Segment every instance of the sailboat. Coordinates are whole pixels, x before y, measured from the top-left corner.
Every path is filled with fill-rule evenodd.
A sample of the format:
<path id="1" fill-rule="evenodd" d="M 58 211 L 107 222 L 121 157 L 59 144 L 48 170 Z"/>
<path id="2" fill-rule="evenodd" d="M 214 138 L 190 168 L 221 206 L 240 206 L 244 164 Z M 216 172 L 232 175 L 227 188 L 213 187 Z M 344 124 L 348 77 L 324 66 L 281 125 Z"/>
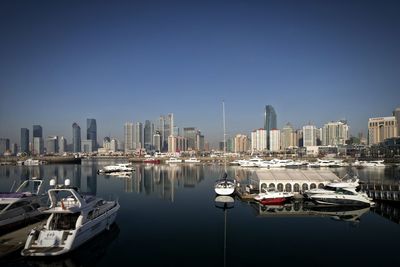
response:
<path id="1" fill-rule="evenodd" d="M 225 106 L 223 101 L 223 118 L 224 138 L 224 142 L 223 140 L 224 146 L 224 173 L 222 179 L 218 179 L 215 183 L 214 185 L 214 189 L 216 194 L 224 196 L 228 196 L 234 194 L 236 187 L 236 180 L 232 179 L 228 179 L 228 177 L 226 169 L 226 137 L 225 116 Z"/>

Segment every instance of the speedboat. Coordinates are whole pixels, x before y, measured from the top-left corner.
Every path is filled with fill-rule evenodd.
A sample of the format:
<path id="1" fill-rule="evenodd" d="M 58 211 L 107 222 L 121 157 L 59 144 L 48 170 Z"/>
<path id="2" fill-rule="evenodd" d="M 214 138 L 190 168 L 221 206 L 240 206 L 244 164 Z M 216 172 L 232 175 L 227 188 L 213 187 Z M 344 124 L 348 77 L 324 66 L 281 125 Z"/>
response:
<path id="1" fill-rule="evenodd" d="M 150 158 L 145 158 L 143 161 L 143 163 L 154 164 L 160 164 L 160 159 L 157 159 L 153 157 L 148 157 Z"/>
<path id="2" fill-rule="evenodd" d="M 120 206 L 118 201 L 106 201 L 101 198 L 90 195 L 84 195 L 78 192 L 76 188 L 70 187 L 70 179 L 65 179 L 65 185 L 58 185 L 48 191 L 49 198 L 51 203 L 49 208 L 44 212 L 50 214 L 45 225 L 42 227 L 32 229 L 27 238 L 24 248 L 20 253 L 24 256 L 54 256 L 67 253 L 75 249 L 103 231 L 108 230 L 115 220 Z M 55 181 L 51 179 L 51 185 L 55 185 Z"/>
<path id="3" fill-rule="evenodd" d="M 188 163 L 200 163 L 200 160 L 196 158 L 192 157 L 192 158 L 187 159 L 183 162 Z"/>
<path id="4" fill-rule="evenodd" d="M 226 196 L 232 195 L 234 193 L 236 189 L 236 180 L 227 178 L 227 173 L 224 173 L 223 178 L 216 181 L 214 188 L 215 192 L 217 195 Z"/>
<path id="5" fill-rule="evenodd" d="M 130 172 L 134 171 L 134 168 L 133 168 L 131 163 L 118 163 L 120 164 L 113 165 L 109 165 L 104 167 L 103 169 L 99 170 L 98 169 L 98 173 L 105 173 L 122 172 Z"/>
<path id="6" fill-rule="evenodd" d="M 329 194 L 341 188 L 345 188 L 356 189 L 360 186 L 358 177 L 354 177 L 350 179 L 346 179 L 346 175 L 341 181 L 332 182 L 327 184 L 322 188 L 316 188 L 304 191 L 304 196 L 307 198 L 311 198 L 312 195 L 319 194 Z"/>
<path id="7" fill-rule="evenodd" d="M 281 204 L 288 200 L 294 196 L 294 194 L 290 192 L 281 192 L 274 189 L 276 188 L 270 188 L 264 193 L 260 193 L 255 196 L 254 199 L 264 205 L 273 204 Z"/>
<path id="8" fill-rule="evenodd" d="M 42 201 L 45 196 L 42 191 L 42 186 L 43 180 L 34 178 L 32 178 L 23 182 L 17 189 L 15 192 L 0 192 L 0 229 L 11 226 L 15 226 L 23 222 L 38 216 L 42 214 L 43 209 L 44 209 Z"/>
<path id="9" fill-rule="evenodd" d="M 365 206 L 374 206 L 375 203 L 373 201 L 365 192 L 357 192 L 355 187 L 351 188 L 352 187 L 343 188 L 345 187 L 339 188 L 334 191 L 315 194 L 310 195 L 309 198 L 314 201 L 321 204 L 336 205 L 342 205 Z"/>
<path id="10" fill-rule="evenodd" d="M 165 161 L 167 164 L 174 163 L 181 163 L 182 161 L 183 160 L 176 158 L 172 157 Z"/>
<path id="11" fill-rule="evenodd" d="M 240 160 L 238 161 L 240 166 L 243 167 L 259 167 L 260 165 L 263 161 L 263 159 L 258 157 L 254 157 L 247 160 Z"/>

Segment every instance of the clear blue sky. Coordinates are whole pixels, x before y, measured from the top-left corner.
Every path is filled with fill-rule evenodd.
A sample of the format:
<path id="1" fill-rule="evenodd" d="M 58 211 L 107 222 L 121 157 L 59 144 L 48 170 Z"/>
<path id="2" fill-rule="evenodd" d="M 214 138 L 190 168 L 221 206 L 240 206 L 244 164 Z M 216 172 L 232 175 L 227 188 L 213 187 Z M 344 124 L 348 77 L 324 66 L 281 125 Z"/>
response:
<path id="1" fill-rule="evenodd" d="M 32 131 L 32 124 L 42 124 L 45 135 L 65 135 L 71 143 L 72 122 L 78 122 L 86 136 L 86 118 L 97 118 L 99 140 L 110 134 L 122 139 L 124 122 L 156 119 L 161 114 L 174 113 L 177 127 L 194 126 L 202 130 L 208 140 L 215 141 L 222 138 L 222 99 L 226 102 L 227 128 L 229 133 L 247 133 L 263 126 L 263 108 L 270 103 L 277 112 L 279 128 L 289 121 L 298 128 L 310 121 L 320 127 L 329 120 L 347 119 L 353 135 L 366 130 L 368 117 L 390 115 L 393 109 L 400 105 L 400 1 L 130 1 L 0 1 L 0 136 L 19 143 L 20 128 L 27 127 Z"/>

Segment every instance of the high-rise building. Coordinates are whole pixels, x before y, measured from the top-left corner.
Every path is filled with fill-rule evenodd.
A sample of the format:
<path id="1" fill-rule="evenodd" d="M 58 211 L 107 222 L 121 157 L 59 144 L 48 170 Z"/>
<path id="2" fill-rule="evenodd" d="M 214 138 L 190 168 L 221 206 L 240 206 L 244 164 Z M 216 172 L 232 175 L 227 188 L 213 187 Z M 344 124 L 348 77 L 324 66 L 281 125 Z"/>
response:
<path id="1" fill-rule="evenodd" d="M 86 153 L 90 153 L 94 152 L 95 142 L 95 140 L 81 140 L 81 148 L 82 152 Z"/>
<path id="2" fill-rule="evenodd" d="M 25 128 L 21 128 L 21 152 L 24 153 L 29 153 L 29 129 Z"/>
<path id="3" fill-rule="evenodd" d="M 270 130 L 278 128 L 277 127 L 277 117 L 276 113 L 274 109 L 271 105 L 267 105 L 265 108 L 264 115 L 264 130 L 266 130 L 267 135 L 266 137 L 267 149 L 270 149 L 270 145 L 269 143 L 270 139 L 269 136 Z"/>
<path id="4" fill-rule="evenodd" d="M 197 129 L 193 127 L 187 127 L 183 129 L 184 133 L 184 137 L 187 139 L 188 145 L 188 150 L 196 150 L 196 141 Z"/>
<path id="5" fill-rule="evenodd" d="M 395 118 L 397 126 L 397 136 L 400 136 L 400 107 L 396 108 L 393 112 L 393 114 Z"/>
<path id="6" fill-rule="evenodd" d="M 312 125 L 305 125 L 307 126 L 303 126 L 303 146 L 305 147 L 312 146 L 316 146 L 317 144 L 317 140 L 316 138 L 317 134 L 317 130 L 316 126 Z"/>
<path id="7" fill-rule="evenodd" d="M 46 141 L 46 153 L 49 154 L 54 154 L 59 152 L 58 145 L 59 147 L 59 143 L 58 136 L 48 136 L 47 140 Z"/>
<path id="8" fill-rule="evenodd" d="M 96 119 L 87 119 L 87 140 L 92 140 L 94 141 L 94 145 L 93 149 L 96 150 L 97 148 L 97 128 Z"/>
<path id="9" fill-rule="evenodd" d="M 368 141 L 369 145 L 376 144 L 377 144 L 384 141 L 384 140 L 388 138 L 396 137 L 398 136 L 397 129 L 397 124 L 395 116 L 391 116 L 389 117 L 369 118 L 368 125 Z"/>
<path id="10" fill-rule="evenodd" d="M 43 137 L 43 131 L 42 126 L 38 125 L 33 125 L 33 138 L 36 137 L 44 138 Z"/>
<path id="11" fill-rule="evenodd" d="M 266 138 L 267 134 L 265 129 L 256 129 L 258 130 L 254 130 L 251 134 L 251 151 L 253 152 L 257 151 L 259 152 L 263 151 L 267 149 L 267 143 Z"/>
<path id="12" fill-rule="evenodd" d="M 158 132 L 157 130 L 153 136 L 153 141 L 154 149 L 157 151 L 161 151 L 161 136 L 159 131 Z"/>
<path id="13" fill-rule="evenodd" d="M 13 155 L 17 155 L 18 151 L 18 145 L 16 143 L 12 143 L 10 147 L 11 153 Z"/>
<path id="14" fill-rule="evenodd" d="M 280 141 L 281 139 L 281 149 L 284 150 L 297 146 L 296 134 L 294 129 L 290 123 L 287 123 L 281 130 Z"/>
<path id="15" fill-rule="evenodd" d="M 7 138 L 0 138 L 0 156 L 2 156 L 6 151 L 10 150 L 10 140 Z"/>
<path id="16" fill-rule="evenodd" d="M 270 131 L 270 151 L 275 152 L 281 151 L 280 150 L 280 142 L 281 144 L 280 135 L 280 130 L 278 129 L 273 129 L 271 130 Z"/>
<path id="17" fill-rule="evenodd" d="M 134 149 L 134 139 L 133 137 L 134 127 L 133 123 L 129 122 L 126 122 L 124 125 L 124 149 L 125 153 L 132 152 Z"/>
<path id="18" fill-rule="evenodd" d="M 158 131 L 160 132 L 161 138 L 162 149 L 163 151 L 167 151 L 168 149 L 168 138 L 170 135 L 174 135 L 174 117 L 172 113 L 171 113 L 166 116 L 160 116 L 159 120 Z"/>
<path id="19" fill-rule="evenodd" d="M 33 125 L 33 147 L 32 154 L 37 155 L 43 154 L 44 150 L 43 131 L 43 129 L 41 125 Z"/>
<path id="20" fill-rule="evenodd" d="M 346 122 L 341 121 L 338 121 L 334 122 L 330 122 L 325 124 L 322 129 L 322 145 L 327 146 L 331 146 L 344 145 L 349 138 L 349 127 Z"/>
<path id="21" fill-rule="evenodd" d="M 202 135 L 200 131 L 197 131 L 196 138 L 196 150 L 199 151 L 204 151 L 204 135 Z"/>
<path id="22" fill-rule="evenodd" d="M 72 126 L 73 130 L 73 152 L 76 153 L 81 152 L 81 130 L 80 126 L 76 123 L 74 122 Z"/>
<path id="23" fill-rule="evenodd" d="M 58 148 L 58 152 L 61 154 L 65 153 L 67 150 L 67 142 L 65 138 L 63 137 L 65 136 L 61 136 L 59 139 Z"/>
<path id="24" fill-rule="evenodd" d="M 118 151 L 118 140 L 114 138 L 112 138 L 110 144 L 110 150 L 111 152 L 115 152 Z"/>
<path id="25" fill-rule="evenodd" d="M 235 146 L 235 153 L 238 153 L 247 152 L 248 148 L 248 137 L 245 135 L 240 134 L 236 135 L 234 140 Z"/>
<path id="26" fill-rule="evenodd" d="M 139 149 L 144 147 L 143 130 L 143 124 L 141 122 L 137 122 L 135 125 L 134 134 L 134 147 L 137 149 Z"/>
<path id="27" fill-rule="evenodd" d="M 173 153 L 177 152 L 177 138 L 175 136 L 171 135 L 168 138 L 168 151 L 169 153 Z"/>
<path id="28" fill-rule="evenodd" d="M 147 150 L 152 150 L 153 148 L 152 138 L 154 134 L 154 124 L 152 123 L 148 120 L 145 121 L 144 130 L 144 148 Z"/>

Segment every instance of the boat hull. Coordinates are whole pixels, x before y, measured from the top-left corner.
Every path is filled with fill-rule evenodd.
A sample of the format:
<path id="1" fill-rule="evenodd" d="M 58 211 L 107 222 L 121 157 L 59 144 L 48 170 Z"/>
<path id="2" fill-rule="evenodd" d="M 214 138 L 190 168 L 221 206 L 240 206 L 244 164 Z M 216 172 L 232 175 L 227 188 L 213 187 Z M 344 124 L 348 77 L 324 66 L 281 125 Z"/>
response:
<path id="1" fill-rule="evenodd" d="M 65 254 L 75 249 L 105 230 L 109 230 L 111 226 L 115 221 L 120 205 L 118 203 L 110 210 L 78 228 L 74 230 L 42 230 L 37 234 L 38 230 L 33 229 L 29 235 L 24 248 L 21 252 L 21 256 L 56 256 Z M 36 235 L 39 235 L 38 240 L 33 240 Z"/>
<path id="2" fill-rule="evenodd" d="M 278 197 L 276 198 L 265 198 L 259 201 L 260 203 L 264 205 L 275 204 L 279 204 L 283 203 L 288 199 L 284 197 Z"/>

